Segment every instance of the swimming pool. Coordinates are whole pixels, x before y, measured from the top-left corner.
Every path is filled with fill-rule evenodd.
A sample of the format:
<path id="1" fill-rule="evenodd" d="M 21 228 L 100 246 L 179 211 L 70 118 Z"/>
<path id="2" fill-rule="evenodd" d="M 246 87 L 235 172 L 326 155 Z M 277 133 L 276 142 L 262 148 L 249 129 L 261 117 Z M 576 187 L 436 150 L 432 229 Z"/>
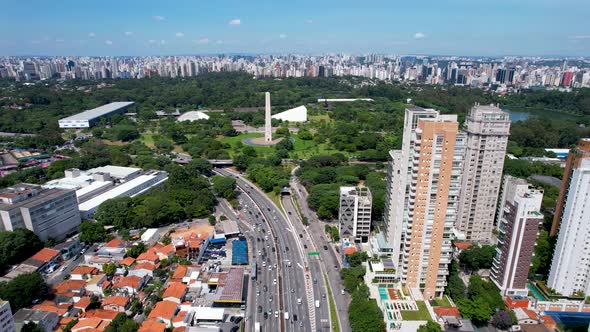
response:
<path id="1" fill-rule="evenodd" d="M 536 288 L 536 287 L 529 282 L 527 285 L 528 288 L 538 300 L 542 301 L 546 301 L 546 299 Z"/>
<path id="2" fill-rule="evenodd" d="M 381 300 L 389 300 L 389 295 L 388 297 L 387 289 L 383 288 L 378 288 L 378 289 L 380 296 Z"/>

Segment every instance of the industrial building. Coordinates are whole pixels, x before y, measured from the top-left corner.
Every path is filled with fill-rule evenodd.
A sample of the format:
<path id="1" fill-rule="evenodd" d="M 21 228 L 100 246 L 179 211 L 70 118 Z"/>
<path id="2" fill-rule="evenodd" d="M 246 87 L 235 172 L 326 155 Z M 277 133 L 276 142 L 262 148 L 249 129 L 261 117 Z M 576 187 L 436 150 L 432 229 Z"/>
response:
<path id="1" fill-rule="evenodd" d="M 339 231 L 341 239 L 348 239 L 349 242 L 367 242 L 370 233 L 371 221 L 372 196 L 368 187 L 340 187 L 339 220 Z"/>
<path id="2" fill-rule="evenodd" d="M 114 102 L 89 110 L 58 120 L 59 127 L 64 129 L 83 128 L 89 128 L 95 125 L 101 118 L 117 114 L 125 113 L 129 108 L 135 104 L 134 102 Z"/>
<path id="3" fill-rule="evenodd" d="M 168 174 L 163 171 L 150 171 L 144 172 L 139 168 L 116 166 L 107 165 L 84 171 L 77 169 L 66 169 L 64 178 L 62 178 L 50 181 L 42 186 L 46 188 L 54 188 L 74 190 L 79 204 L 80 215 L 85 219 L 90 218 L 97 209 L 99 205 L 111 198 L 124 197 L 132 197 L 143 193 L 152 187 L 160 185 L 168 179 Z"/>
<path id="4" fill-rule="evenodd" d="M 101 204 L 110 199 L 120 197 L 133 197 L 142 194 L 152 187 L 162 185 L 168 178 L 168 173 L 163 171 L 149 171 L 126 182 L 120 184 L 111 189 L 80 204 L 79 208 L 82 218 L 86 219 L 90 218 Z"/>
<path id="5" fill-rule="evenodd" d="M 498 244 L 491 271 L 491 279 L 499 288 L 502 296 L 527 296 L 529 291 L 527 285 L 529 269 L 534 253 L 537 236 L 544 217 L 540 212 L 543 195 L 543 191 L 535 188 L 525 180 L 506 175 L 504 178 L 504 182 L 500 204 L 498 211 Z"/>
<path id="6" fill-rule="evenodd" d="M 76 232 L 81 222 L 76 195 L 73 190 L 56 188 L 48 189 L 35 185 L 22 183 L 11 187 L 0 190 L 0 230 L 12 231 L 19 228 L 31 229 L 43 242 L 49 239 L 62 240 L 69 234 Z"/>

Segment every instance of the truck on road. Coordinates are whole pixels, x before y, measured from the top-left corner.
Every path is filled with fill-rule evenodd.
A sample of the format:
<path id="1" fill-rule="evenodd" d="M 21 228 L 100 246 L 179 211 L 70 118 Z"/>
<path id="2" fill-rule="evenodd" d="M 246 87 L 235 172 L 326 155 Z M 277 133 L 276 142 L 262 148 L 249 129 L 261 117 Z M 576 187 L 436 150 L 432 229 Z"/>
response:
<path id="1" fill-rule="evenodd" d="M 259 322 L 256 322 L 254 326 L 254 331 L 256 332 L 260 332 L 261 330 L 261 326 Z"/>
<path id="2" fill-rule="evenodd" d="M 320 306 L 320 301 L 318 300 L 316 300 L 315 303 L 316 308 L 319 308 Z"/>
<path id="3" fill-rule="evenodd" d="M 284 312 L 284 318 L 285 320 L 289 320 L 289 312 Z"/>

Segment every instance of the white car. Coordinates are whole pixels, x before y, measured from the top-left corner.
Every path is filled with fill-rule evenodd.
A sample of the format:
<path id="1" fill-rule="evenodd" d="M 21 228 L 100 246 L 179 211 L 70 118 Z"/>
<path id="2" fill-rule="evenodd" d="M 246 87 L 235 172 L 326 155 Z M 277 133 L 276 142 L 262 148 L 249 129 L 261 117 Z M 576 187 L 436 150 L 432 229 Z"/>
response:
<path id="1" fill-rule="evenodd" d="M 277 311 L 276 310 L 274 315 L 276 319 L 277 318 L 279 317 L 279 312 Z"/>
<path id="2" fill-rule="evenodd" d="M 273 281 L 273 284 L 277 285 L 275 284 L 277 284 L 277 280 L 275 278 Z"/>

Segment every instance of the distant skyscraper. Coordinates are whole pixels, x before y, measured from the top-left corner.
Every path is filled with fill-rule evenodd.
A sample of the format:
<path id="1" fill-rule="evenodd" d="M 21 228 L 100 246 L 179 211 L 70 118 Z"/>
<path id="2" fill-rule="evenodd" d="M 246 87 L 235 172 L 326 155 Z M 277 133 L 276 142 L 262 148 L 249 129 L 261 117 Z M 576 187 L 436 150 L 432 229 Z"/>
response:
<path id="1" fill-rule="evenodd" d="M 340 234 L 342 238 L 349 237 L 353 239 L 357 242 L 366 242 L 370 233 L 371 221 L 372 197 L 369 188 L 365 187 L 340 187 L 339 222 Z"/>
<path id="2" fill-rule="evenodd" d="M 564 87 L 569 87 L 571 86 L 573 77 L 574 77 L 574 73 L 570 71 L 567 71 L 563 73 L 561 84 Z"/>
<path id="3" fill-rule="evenodd" d="M 457 115 L 440 115 L 436 110 L 427 110 L 416 107 L 406 110 L 402 150 L 390 151 L 391 159 L 388 172 L 384 231 L 389 243 L 393 246 L 392 258 L 398 265 L 397 270 L 403 283 L 413 289 L 419 289 L 426 298 L 442 296 L 446 284 L 447 266 L 450 261 L 452 232 L 455 219 L 459 191 L 464 139 L 463 135 L 458 132 Z"/>
<path id="4" fill-rule="evenodd" d="M 323 65 L 320 65 L 318 71 L 318 76 L 321 77 L 326 77 L 326 73 L 325 68 Z"/>
<path id="5" fill-rule="evenodd" d="M 590 139 L 586 138 L 579 141 L 576 147 L 569 152 L 566 162 L 566 166 L 564 171 L 564 175 L 561 184 L 560 193 L 557 202 L 551 229 L 550 233 L 551 237 L 557 235 L 562 218 L 564 217 L 565 206 L 569 198 L 568 197 L 571 183 L 574 178 L 574 175 L 579 175 L 580 171 L 578 170 L 580 167 L 583 159 L 590 159 Z"/>
<path id="6" fill-rule="evenodd" d="M 498 245 L 491 271 L 491 279 L 499 288 L 503 296 L 528 296 L 527 282 L 529 269 L 531 263 L 540 226 L 543 222 L 543 215 L 539 212 L 543 196 L 543 191 L 534 188 L 524 180 L 507 175 L 504 178 L 504 182 L 498 215 Z"/>
<path id="7" fill-rule="evenodd" d="M 513 84 L 514 83 L 516 68 L 513 67 L 508 70 L 508 77 L 507 81 L 509 84 Z"/>
<path id="8" fill-rule="evenodd" d="M 504 84 L 506 82 L 507 70 L 503 68 L 499 68 L 497 71 L 496 76 L 496 82 Z"/>
<path id="9" fill-rule="evenodd" d="M 465 154 L 465 159 L 463 164 L 461 194 L 459 200 L 458 215 L 456 228 L 465 234 L 467 240 L 488 243 L 492 242 L 492 232 L 497 201 L 510 127 L 509 115 L 496 106 L 492 105 L 480 105 L 476 104 L 470 111 L 466 119 L 465 130 L 467 136 Z"/>

